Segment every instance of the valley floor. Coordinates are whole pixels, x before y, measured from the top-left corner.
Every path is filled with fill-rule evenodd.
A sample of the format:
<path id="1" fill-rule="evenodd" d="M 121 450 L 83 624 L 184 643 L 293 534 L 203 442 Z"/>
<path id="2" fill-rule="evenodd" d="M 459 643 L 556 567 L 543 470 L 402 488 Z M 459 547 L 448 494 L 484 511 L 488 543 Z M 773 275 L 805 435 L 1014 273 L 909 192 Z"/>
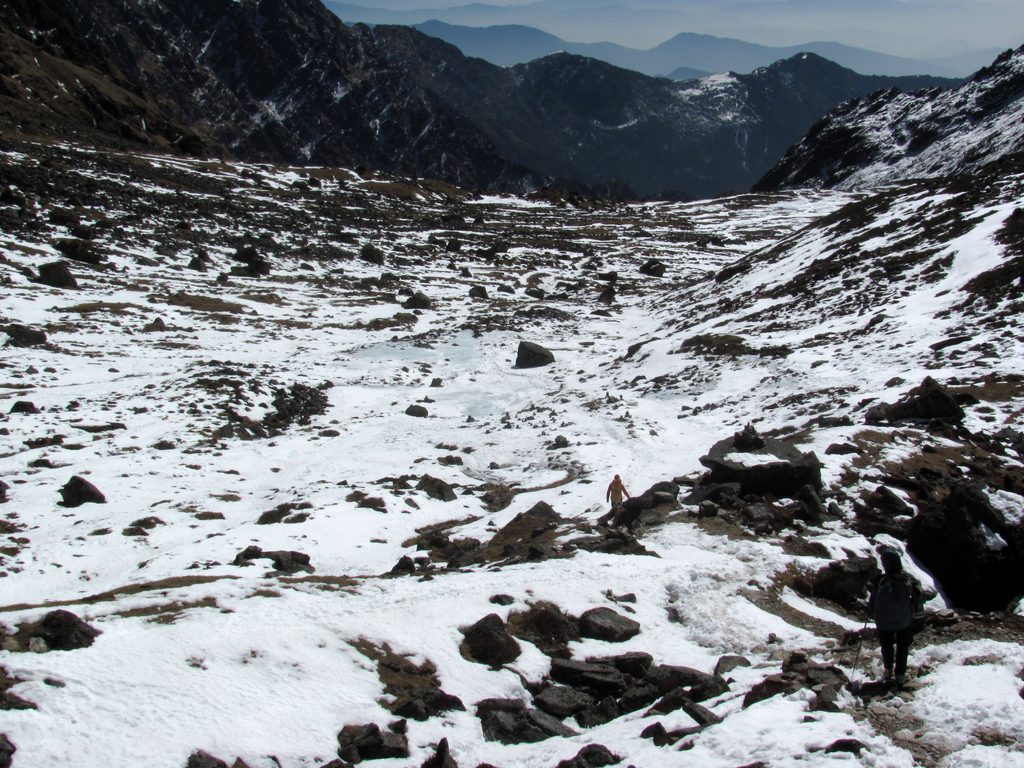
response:
<path id="1" fill-rule="evenodd" d="M 343 725 L 396 721 L 380 657 L 433 667 L 438 685 L 466 706 L 406 723 L 410 757 L 380 760 L 382 766 L 420 765 L 445 738 L 458 765 L 550 768 L 598 742 L 634 766 L 1024 766 L 1024 612 L 952 615 L 940 590 L 927 606 L 936 615 L 912 651 L 913 684 L 899 696 L 861 697 L 842 686 L 832 706 L 814 708 L 819 692 L 810 683 L 746 705 L 744 699 L 797 651 L 858 683 L 881 672 L 873 639 L 855 654 L 862 613 L 800 590 L 800 577 L 900 540 L 909 518 L 872 531 L 857 514 L 871 493 L 925 455 L 983 482 L 991 504 L 1019 527 L 1024 507 L 1019 485 L 998 486 L 992 478 L 1024 478 L 1020 451 L 1008 448 L 1024 408 L 1024 343 L 1012 289 L 981 314 L 984 297 L 964 303 L 973 283 L 1012 258 L 1008 221 L 1024 203 L 1024 181 L 1009 177 L 972 196 L 921 186 L 877 196 L 817 192 L 751 195 L 685 204 L 604 205 L 582 200 L 476 197 L 449 187 L 325 169 L 289 169 L 23 144 L 0 153 L 0 323 L 46 331 L 45 343 L 4 347 L 0 371 L 0 477 L 8 486 L 0 524 L 0 620 L 7 632 L 0 687 L 33 708 L 10 707 L 0 718 L 18 766 L 184 766 L 195 750 L 255 768 L 322 766 L 335 758 Z M 639 623 L 640 632 L 623 643 L 585 637 L 566 644 L 574 660 L 645 651 L 658 663 L 712 673 L 724 655 L 749 662 L 723 673 L 728 689 L 702 701 L 714 720 L 684 709 L 646 715 L 647 706 L 590 727 L 566 718 L 575 735 L 511 745 L 484 738 L 475 704 L 494 697 L 532 703 L 553 663 L 537 644 L 520 638 L 521 655 L 492 669 L 460 653 L 464 629 L 492 612 L 507 621 L 543 603 L 574 617 L 607 606 Z M 635 496 L 662 481 L 695 484 L 707 449 L 750 423 L 821 458 L 827 519 L 765 527 L 678 501 L 642 523 L 620 554 L 607 545 L 605 487 L 617 472 Z M 896 399 L 927 376 L 975 397 L 959 432 L 931 432 L 920 425 L 865 426 L 866 406 Z M 479 560 L 443 557 L 429 539 L 492 541 L 540 501 L 557 513 L 530 550 L 492 548 Z M 88 649 L 34 653 L 27 649 L 34 624 L 60 606 L 102 632 Z M 275 572 L 268 559 L 237 557 L 250 547 L 308 555 L 310 568 Z M 61 507 L 60 489 L 75 475 L 102 491 L 106 502 Z M 77 289 L 39 283 L 39 266 L 67 258 Z M 521 340 L 549 348 L 553 365 L 513 368 Z M 657 721 L 669 732 L 697 727 L 663 746 L 640 734 Z M 420 481 L 426 475 L 444 482 L 455 498 L 435 498 Z M 936 586 L 931 574 L 907 556 L 907 566 L 925 585 Z M 587 551 L 586 537 L 604 536 L 604 551 Z"/>

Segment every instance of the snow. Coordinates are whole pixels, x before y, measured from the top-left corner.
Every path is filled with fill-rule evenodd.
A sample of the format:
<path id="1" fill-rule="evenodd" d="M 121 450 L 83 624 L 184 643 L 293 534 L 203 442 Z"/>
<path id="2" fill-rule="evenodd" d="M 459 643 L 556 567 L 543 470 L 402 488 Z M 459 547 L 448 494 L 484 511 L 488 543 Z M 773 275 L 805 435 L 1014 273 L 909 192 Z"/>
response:
<path id="1" fill-rule="evenodd" d="M 415 214 L 434 222 L 453 204 L 424 191 L 415 203 L 397 203 L 349 172 L 337 172 L 319 188 L 325 207 L 294 232 L 249 214 L 228 222 L 195 218 L 191 231 L 217 265 L 209 274 L 186 271 L 190 248 L 163 250 L 151 222 L 109 209 L 126 239 L 107 249 L 113 270 L 75 269 L 83 288 L 72 295 L 32 284 L 21 270 L 57 255 L 49 239 L 0 233 L 3 320 L 46 327 L 56 349 L 5 349 L 0 404 L 31 398 L 41 414 L 5 416 L 0 437 L 0 474 L 11 486 L 2 514 L 16 513 L 26 544 L 2 563 L 0 619 L 9 628 L 39 619 L 59 602 L 103 631 L 90 649 L 39 654 L 0 650 L 0 664 L 19 681 L 11 690 L 40 709 L 5 712 L 3 730 L 18 747 L 14 765 L 182 767 L 194 748 L 257 768 L 315 768 L 333 758 L 343 724 L 392 722 L 375 664 L 353 646 L 363 639 L 434 664 L 442 686 L 469 709 L 409 724 L 411 758 L 381 762 L 382 768 L 421 764 L 439 739 L 448 737 L 458 764 L 548 768 L 589 743 L 602 743 L 638 767 L 687 764 L 730 768 L 759 759 L 773 766 L 823 765 L 912 766 L 915 757 L 899 740 L 874 728 L 846 693 L 841 713 L 809 712 L 807 691 L 742 707 L 743 695 L 796 649 L 827 660 L 836 640 L 789 622 L 756 597 L 769 593 L 810 620 L 856 630 L 862 619 L 774 584 L 788 568 L 822 568 L 826 560 L 793 555 L 773 537 L 728 535 L 701 527 L 685 514 L 640 534 L 653 557 L 577 552 L 568 558 L 437 571 L 430 580 L 386 575 L 401 556 L 424 556 L 411 540 L 426 526 L 449 523 L 451 536 L 483 539 L 542 499 L 564 517 L 592 523 L 607 511 L 603 489 L 616 471 L 635 494 L 660 481 L 697 472 L 707 447 L 752 421 L 761 429 L 798 425 L 836 483 L 853 460 L 824 450 L 861 432 L 856 403 L 904 391 L 884 382 L 977 373 L 970 360 L 936 359 L 927 346 L 965 319 L 947 314 L 962 283 L 1006 258 L 992 234 L 1024 197 L 1017 189 L 996 204 L 978 204 L 970 231 L 945 245 L 954 265 L 938 284 L 908 281 L 859 308 L 837 287 L 866 267 L 855 263 L 807 302 L 794 287 L 811 266 L 840 252 L 852 236 L 813 224 L 860 196 L 806 192 L 681 204 L 645 204 L 589 213 L 518 198 L 487 195 L 460 205 L 517 241 L 497 265 L 427 249 L 432 231 L 471 239 L 475 233 L 409 224 Z M 484 740 L 472 705 L 485 697 L 531 698 L 522 681 L 542 679 L 551 661 L 527 641 L 518 660 L 496 671 L 460 655 L 461 628 L 494 611 L 503 617 L 544 599 L 577 616 L 592 607 L 610 606 L 641 623 L 642 633 L 621 645 L 587 638 L 569 645 L 574 658 L 646 650 L 657 662 L 711 671 L 723 653 L 743 654 L 752 664 L 732 671 L 730 691 L 704 704 L 726 719 L 699 732 L 684 757 L 638 736 L 656 719 L 671 729 L 693 725 L 683 712 L 647 718 L 637 711 L 569 739 L 510 746 Z M 1023 738 L 1018 674 L 1024 652 L 1012 644 L 981 640 L 914 649 L 922 686 L 902 707 L 921 721 L 920 738 L 942 742 L 946 766 L 1015 765 Z M 223 233 L 358 251 L 358 243 L 330 244 L 343 233 L 382 246 L 405 287 L 427 291 L 440 308 L 421 312 L 413 328 L 364 329 L 400 310 L 395 302 L 355 286 L 382 271 L 352 256 L 275 258 L 271 277 L 218 284 L 215 274 L 232 266 Z M 260 419 L 276 386 L 330 381 L 328 412 L 269 440 L 210 439 L 231 393 L 208 382 L 242 380 L 237 411 Z M 221 181 L 263 216 L 308 214 L 288 191 L 319 169 L 277 169 L 152 157 L 153 167 Z M 580 232 L 625 286 L 611 316 L 594 315 L 592 297 L 528 304 L 521 293 L 528 278 L 555 294 L 560 280 L 589 279 L 579 254 L 558 240 Z M 731 333 L 755 347 L 790 344 L 792 356 L 707 358 L 680 346 L 697 333 Z M 308 553 L 316 573 L 291 579 L 271 574 L 266 560 L 245 568 L 230 563 L 249 544 Z M 869 223 L 871 248 L 896 247 L 886 229 L 897 218 L 915 219 L 954 197 L 912 195 Z M 841 522 L 803 533 L 836 557 L 870 553 L 885 537 L 866 538 Z M 132 185 L 132 195 L 162 199 L 174 189 L 90 166 L 88 153 L 67 149 L 83 176 Z M 73 473 L 86 477 L 108 495 L 108 504 L 63 509 L 56 492 Z M 554 351 L 557 365 L 533 371 L 510 368 L 519 339 L 540 339 Z M 534 306 L 563 307 L 570 321 L 535 319 L 489 329 L 480 317 Z M 445 503 L 386 481 L 430 473 L 456 486 L 457 500 Z M 281 503 L 310 502 L 303 524 L 258 525 L 255 519 Z M 480 500 L 483 482 L 506 482 L 521 491 L 507 508 L 492 513 Z M 483 306 L 465 297 L 472 282 L 514 285 L 515 295 Z M 237 303 L 239 312 L 205 312 L 168 301 L 179 292 Z M 913 456 L 917 443 L 898 433 L 879 449 L 879 462 Z M 1009 521 L 1021 522 L 1024 499 L 1005 490 L 988 496 Z M 992 333 L 1004 372 L 1024 371 L 1020 348 Z M 638 282 L 635 267 L 653 255 L 669 264 L 670 278 Z M 122 529 L 148 514 L 164 521 L 145 537 L 122 536 Z M 866 339 L 856 334 L 882 309 L 898 320 Z M 856 425 L 811 429 L 815 417 L 854 413 Z M 385 498 L 386 514 L 348 500 L 354 489 Z M 864 743 L 860 757 L 823 750 L 840 737 Z M 707 278 L 746 257 L 750 271 L 721 283 Z M 65 434 L 65 448 L 27 449 L 26 439 Z M 77 427 L 116 421 L 127 429 L 93 435 Z M 164 335 L 139 332 L 156 315 L 173 329 Z M 428 419 L 412 419 L 404 407 L 427 399 Z M 472 266 L 472 281 L 447 267 L 449 259 Z M 931 577 L 906 557 L 907 569 L 927 586 Z M 725 245 L 699 246 L 698 235 L 720 235 Z M 745 465 L 775 458 L 735 453 Z M 559 452 L 546 448 L 560 434 L 570 445 Z M 510 607 L 489 602 L 496 593 L 513 596 Z M 7 153 L 5 163 L 29 163 L 29 155 Z M 86 302 L 106 302 L 107 310 L 82 311 Z M 996 413 L 1009 422 L 1019 401 Z M 629 361 L 625 350 L 648 341 Z M 609 599 L 630 592 L 635 604 Z"/>

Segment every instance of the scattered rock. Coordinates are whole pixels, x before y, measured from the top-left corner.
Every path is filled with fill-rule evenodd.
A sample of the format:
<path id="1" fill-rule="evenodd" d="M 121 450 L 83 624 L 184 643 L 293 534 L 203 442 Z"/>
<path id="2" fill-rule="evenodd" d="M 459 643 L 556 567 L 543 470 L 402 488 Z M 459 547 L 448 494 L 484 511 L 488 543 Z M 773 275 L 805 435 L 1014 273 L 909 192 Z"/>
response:
<path id="1" fill-rule="evenodd" d="M 62 498 L 61 506 L 73 508 L 89 503 L 107 503 L 104 495 L 94 484 L 77 475 L 71 478 L 60 490 Z"/>
<path id="2" fill-rule="evenodd" d="M 610 608 L 604 607 L 599 607 L 588 610 L 580 617 L 579 630 L 582 636 L 613 642 L 623 642 L 639 634 L 640 630 L 639 623 L 620 614 Z"/>
<path id="3" fill-rule="evenodd" d="M 457 764 L 450 754 L 450 748 L 447 738 L 442 738 L 438 744 L 433 755 L 426 760 L 421 764 L 420 768 L 458 768 Z"/>
<path id="4" fill-rule="evenodd" d="M 398 733 L 390 729 L 383 732 L 378 725 L 372 723 L 364 725 L 347 725 L 338 733 L 338 754 L 340 758 L 352 763 L 357 763 L 367 760 L 410 757 L 407 739 L 404 733 Z"/>
<path id="5" fill-rule="evenodd" d="M 42 620 L 38 623 L 32 633 L 32 638 L 38 638 L 45 642 L 47 649 L 67 651 L 84 648 L 91 646 L 101 631 L 89 625 L 77 616 L 67 610 L 59 609 L 46 614 Z"/>
<path id="6" fill-rule="evenodd" d="M 243 263 L 245 267 L 232 268 L 231 274 L 252 277 L 260 277 L 269 275 L 271 272 L 271 266 L 269 261 L 259 253 L 255 246 L 251 245 L 248 245 L 237 248 L 233 256 L 235 260 Z"/>
<path id="7" fill-rule="evenodd" d="M 30 401 L 16 401 L 10 409 L 9 414 L 37 414 L 41 412 L 36 405 Z"/>
<path id="8" fill-rule="evenodd" d="M 239 566 L 245 566 L 252 565 L 252 559 L 264 558 L 271 559 L 274 569 L 279 572 L 290 575 L 300 572 L 313 573 L 315 569 L 310 564 L 310 556 L 296 551 L 264 551 L 259 547 L 254 545 L 246 548 L 235 557 L 233 564 Z"/>
<path id="9" fill-rule="evenodd" d="M 792 587 L 802 595 L 830 600 L 857 614 L 861 613 L 866 598 L 869 584 L 880 572 L 873 557 L 854 557 L 839 561 L 834 561 L 812 574 L 803 574 L 793 580 Z"/>
<path id="10" fill-rule="evenodd" d="M 1003 610 L 1024 591 L 1021 576 L 1024 572 L 1024 527 L 1020 523 L 1010 524 L 990 503 L 987 495 L 978 485 L 961 483 L 954 486 L 944 500 L 925 505 L 911 522 L 907 542 L 909 551 L 940 583 L 945 594 L 953 604 L 961 608 L 983 612 Z"/>
<path id="11" fill-rule="evenodd" d="M 145 333 L 160 332 L 167 332 L 168 327 L 162 318 L 158 317 L 153 320 L 142 327 L 141 331 Z"/>
<path id="12" fill-rule="evenodd" d="M 521 341 L 518 348 L 516 362 L 514 367 L 518 369 L 525 369 L 529 368 L 542 367 L 553 363 L 555 359 L 552 352 L 540 345 L 532 342 Z"/>
<path id="13" fill-rule="evenodd" d="M 921 385 L 911 390 L 894 404 L 881 403 L 869 409 L 864 417 L 867 424 L 895 423 L 905 421 L 921 423 L 937 420 L 953 423 L 957 423 L 963 420 L 966 414 L 954 396 L 940 384 L 930 377 L 926 377 Z"/>
<path id="14" fill-rule="evenodd" d="M 515 612 L 509 615 L 508 626 L 510 633 L 523 640 L 530 642 L 547 655 L 569 658 L 567 644 L 580 638 L 578 622 L 553 603 L 541 601 L 530 605 L 526 611 Z"/>
<path id="15" fill-rule="evenodd" d="M 771 495 L 777 498 L 793 497 L 805 484 L 817 489 L 822 488 L 821 463 L 813 452 L 803 453 L 785 441 L 759 436 L 749 425 L 746 430 L 715 444 L 700 461 L 710 472 L 699 485 L 739 484 L 741 494 Z"/>
<path id="16" fill-rule="evenodd" d="M 623 694 L 628 687 L 626 679 L 621 672 L 612 665 L 586 662 L 570 659 L 553 658 L 551 665 L 550 676 L 552 680 L 577 688 L 582 688 L 602 697 L 607 695 L 616 696 Z"/>
<path id="17" fill-rule="evenodd" d="M 514 660 L 522 653 L 518 643 L 509 633 L 503 620 L 496 614 L 491 613 L 463 631 L 464 639 L 461 648 L 464 655 L 475 661 L 497 667 Z"/>
<path id="18" fill-rule="evenodd" d="M 416 488 L 425 492 L 428 497 L 446 502 L 454 501 L 457 497 L 455 492 L 451 485 L 441 479 L 433 477 L 429 475 L 423 475 L 417 484 Z"/>
<path id="19" fill-rule="evenodd" d="M 227 763 L 214 757 L 202 750 L 197 750 L 191 754 L 186 764 L 185 768 L 229 768 Z"/>
<path id="20" fill-rule="evenodd" d="M 41 284 L 60 289 L 78 289 L 79 286 L 76 279 L 70 270 L 66 262 L 61 261 L 57 261 L 40 265 L 37 281 Z"/>
<path id="21" fill-rule="evenodd" d="M 576 735 L 573 731 L 551 716 L 538 710 L 526 707 L 523 701 L 511 699 L 486 699 L 477 703 L 477 714 L 480 719 L 485 738 L 491 741 L 498 741 L 505 744 L 535 743 L 556 736 L 566 737 Z"/>
<path id="22" fill-rule="evenodd" d="M 639 268 L 640 273 L 646 275 L 660 278 L 663 277 L 666 271 L 666 265 L 662 262 L 656 259 L 650 259 Z"/>
<path id="23" fill-rule="evenodd" d="M 487 300 L 489 297 L 486 288 L 481 285 L 473 285 L 469 291 L 469 296 L 476 299 Z"/>
<path id="24" fill-rule="evenodd" d="M 76 238 L 59 238 L 54 242 L 57 249 L 64 257 L 73 261 L 94 265 L 98 265 L 105 260 L 105 256 L 98 251 L 94 243 L 84 239 Z"/>
<path id="25" fill-rule="evenodd" d="M 11 768 L 14 754 L 17 750 L 16 746 L 10 741 L 6 734 L 0 734 L 0 768 Z"/>
<path id="26" fill-rule="evenodd" d="M 411 416 L 419 418 L 426 418 L 429 414 L 427 408 L 421 405 L 415 404 L 410 404 L 405 411 L 405 414 Z"/>
<path id="27" fill-rule="evenodd" d="M 0 503 L 4 503 L 8 501 L 7 492 L 10 487 L 6 482 L 0 480 Z"/>
<path id="28" fill-rule="evenodd" d="M 377 247 L 370 243 L 365 243 L 360 250 L 360 259 L 366 262 L 379 266 L 383 266 L 385 262 L 385 258 L 383 252 Z"/>
<path id="29" fill-rule="evenodd" d="M 4 329 L 8 337 L 7 345 L 15 347 L 25 348 L 45 346 L 48 340 L 47 335 L 44 331 L 29 327 L 21 324 L 12 323 L 7 325 Z"/>
<path id="30" fill-rule="evenodd" d="M 433 303 L 431 299 L 421 292 L 416 292 L 400 305 L 405 309 L 416 310 L 427 310 L 433 308 Z"/>
<path id="31" fill-rule="evenodd" d="M 583 747 L 572 759 L 561 761 L 555 768 L 601 768 L 605 766 L 616 765 L 622 761 L 621 757 L 613 753 L 605 746 L 598 744 L 593 744 Z"/>
<path id="32" fill-rule="evenodd" d="M 534 702 L 539 709 L 559 719 L 573 716 L 592 707 L 595 703 L 595 699 L 587 693 L 569 686 L 557 685 L 550 685 L 534 697 Z"/>

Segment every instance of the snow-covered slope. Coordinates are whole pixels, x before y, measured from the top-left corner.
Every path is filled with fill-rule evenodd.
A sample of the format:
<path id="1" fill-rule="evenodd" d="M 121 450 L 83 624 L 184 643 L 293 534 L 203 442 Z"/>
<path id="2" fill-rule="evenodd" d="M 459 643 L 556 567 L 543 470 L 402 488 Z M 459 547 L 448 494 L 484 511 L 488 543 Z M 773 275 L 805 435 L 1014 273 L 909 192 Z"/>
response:
<path id="1" fill-rule="evenodd" d="M 828 187 L 856 189 L 916 178 L 932 178 L 976 171 L 987 163 L 1024 153 L 1024 47 L 1008 51 L 958 89 L 907 94 L 888 91 L 839 106 L 823 118 L 756 186 L 763 190 L 797 186 Z"/>
<path id="2" fill-rule="evenodd" d="M 13 766 L 197 766 L 228 765 L 333 768 L 343 726 L 405 719 L 409 756 L 373 761 L 386 768 L 422 764 L 446 738 L 455 764 L 552 767 L 597 743 L 635 766 L 702 765 L 1021 766 L 1021 616 L 936 614 L 914 646 L 912 691 L 865 701 L 833 681 L 879 673 L 873 640 L 859 656 L 849 634 L 862 626 L 857 587 L 829 601 L 815 591 L 822 572 L 870 562 L 877 543 L 902 544 L 906 509 L 882 532 L 864 524 L 865 501 L 880 485 L 924 514 L 956 475 L 974 480 L 1008 520 L 1024 509 L 1019 419 L 1024 403 L 1019 271 L 1024 177 L 990 175 L 969 189 L 939 183 L 873 196 L 807 191 L 681 204 L 613 206 L 577 201 L 469 196 L 451 187 L 324 169 L 290 169 L 20 144 L 3 151 L 0 320 L 12 340 L 33 341 L 17 325 L 46 332 L 46 343 L 5 347 L 0 364 L 0 476 L 5 480 L 0 621 L 5 627 L 0 730 L 14 747 Z M 548 603 L 573 617 L 607 607 L 640 625 L 628 640 L 567 637 L 559 652 L 576 660 L 642 651 L 688 698 L 649 712 L 651 690 L 639 684 L 609 707 L 563 720 L 576 734 L 511 745 L 489 738 L 480 701 L 497 698 L 537 705 L 554 665 L 523 616 Z M 794 500 L 765 498 L 697 504 L 666 502 L 644 512 L 635 536 L 603 526 L 606 483 L 619 472 L 635 496 L 659 481 L 694 482 L 708 447 L 751 422 L 821 457 L 826 516 L 793 517 Z M 926 374 L 977 400 L 962 425 L 864 425 L 867 405 L 897 398 Z M 519 634 L 520 655 L 490 667 L 460 653 L 464 629 L 493 612 Z M 40 619 L 60 607 L 103 631 L 88 648 L 49 652 L 30 637 Z M 107 502 L 59 507 L 60 489 L 75 474 L 95 484 Z M 433 685 L 458 698 L 422 717 L 399 705 Z M 36 283 L 39 267 L 67 255 L 78 289 Z M 542 368 L 512 368 L 520 340 L 544 344 L 556 361 Z M 312 569 L 274 568 L 250 548 L 307 554 Z M 910 556 L 906 566 L 927 585 L 942 586 Z"/>

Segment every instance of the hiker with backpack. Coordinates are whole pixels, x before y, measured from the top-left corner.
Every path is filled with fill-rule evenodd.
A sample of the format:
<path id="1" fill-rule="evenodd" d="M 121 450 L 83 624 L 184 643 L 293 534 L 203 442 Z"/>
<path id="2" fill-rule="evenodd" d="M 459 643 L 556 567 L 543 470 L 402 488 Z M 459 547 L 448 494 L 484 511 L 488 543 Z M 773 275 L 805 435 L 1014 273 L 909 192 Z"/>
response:
<path id="1" fill-rule="evenodd" d="M 880 553 L 883 572 L 871 586 L 867 608 L 869 617 L 874 620 L 880 643 L 884 669 L 883 682 L 901 688 L 905 682 L 909 650 L 914 636 L 913 615 L 923 605 L 923 592 L 918 581 L 904 571 L 899 552 L 886 546 Z"/>

